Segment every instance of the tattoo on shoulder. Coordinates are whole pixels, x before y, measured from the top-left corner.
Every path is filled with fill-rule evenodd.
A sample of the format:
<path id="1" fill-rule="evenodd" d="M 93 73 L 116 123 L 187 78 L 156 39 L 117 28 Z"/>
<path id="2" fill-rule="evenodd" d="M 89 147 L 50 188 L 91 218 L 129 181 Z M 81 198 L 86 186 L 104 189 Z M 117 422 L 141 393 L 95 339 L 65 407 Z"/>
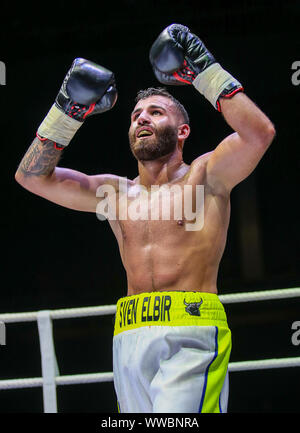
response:
<path id="1" fill-rule="evenodd" d="M 20 164 L 19 168 L 25 176 L 46 176 L 50 174 L 54 169 L 58 162 L 61 156 L 62 151 L 54 148 L 54 141 L 48 140 L 42 142 L 37 138 L 35 138 L 32 143 L 22 160 Z"/>

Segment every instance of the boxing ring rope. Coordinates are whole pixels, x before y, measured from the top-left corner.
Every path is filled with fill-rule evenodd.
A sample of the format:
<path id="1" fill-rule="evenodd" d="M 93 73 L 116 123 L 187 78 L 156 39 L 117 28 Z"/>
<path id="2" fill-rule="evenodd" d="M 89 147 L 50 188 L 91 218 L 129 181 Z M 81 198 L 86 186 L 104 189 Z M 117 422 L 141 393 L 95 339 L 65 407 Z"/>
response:
<path id="1" fill-rule="evenodd" d="M 44 412 L 57 413 L 56 392 L 56 385 L 84 384 L 88 383 L 109 382 L 113 381 L 113 373 L 109 372 L 88 374 L 66 375 L 60 376 L 56 360 L 53 338 L 52 325 L 52 319 L 57 319 L 87 317 L 105 315 L 113 315 L 116 311 L 116 305 L 51 310 L 46 310 L 35 312 L 0 314 L 0 322 L 9 323 L 13 323 L 33 321 L 37 321 L 38 325 L 41 351 L 42 369 L 42 377 L 32 378 L 0 380 L 0 390 L 37 387 L 43 387 Z M 224 304 L 270 300 L 300 297 L 300 288 L 289 288 L 273 290 L 249 292 L 235 294 L 219 295 L 220 301 Z M 229 363 L 229 372 L 277 368 L 300 367 L 300 357 L 291 357 L 289 358 L 270 359 L 236 362 Z"/>

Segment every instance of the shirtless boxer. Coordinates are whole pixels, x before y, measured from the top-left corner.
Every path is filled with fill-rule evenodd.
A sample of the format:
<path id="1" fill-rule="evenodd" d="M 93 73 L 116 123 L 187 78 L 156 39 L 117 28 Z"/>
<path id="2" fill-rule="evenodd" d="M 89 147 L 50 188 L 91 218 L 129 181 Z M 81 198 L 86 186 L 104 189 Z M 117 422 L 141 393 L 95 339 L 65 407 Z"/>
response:
<path id="1" fill-rule="evenodd" d="M 164 85 L 192 84 L 222 115 L 234 132 L 221 141 L 211 152 L 199 156 L 189 165 L 182 160 L 183 146 L 190 133 L 188 115 L 180 103 L 165 90 L 152 88 L 139 92 L 131 117 L 129 133 L 130 148 L 138 163 L 138 175 L 133 181 L 109 174 L 92 176 L 57 166 L 61 153 L 87 117 L 111 109 L 116 102 L 117 92 L 113 73 L 102 67 L 83 59 L 75 59 L 65 79 L 54 104 L 38 129 L 36 137 L 21 162 L 16 174 L 16 180 L 26 189 L 62 206 L 76 210 L 94 213 L 104 197 L 97 193 L 102 186 L 110 186 L 117 204 L 117 215 L 125 211 L 127 218 L 113 218 L 108 221 L 116 237 L 127 276 L 127 296 L 118 300 L 113 343 L 114 383 L 121 412 L 226 412 L 228 396 L 228 377 L 227 370 L 231 347 L 231 337 L 224 309 L 218 298 L 217 283 L 218 268 L 225 246 L 230 214 L 230 194 L 232 189 L 253 171 L 273 140 L 275 133 L 273 125 L 263 112 L 246 96 L 240 83 L 219 65 L 200 39 L 184 26 L 173 24 L 161 33 L 150 50 L 150 60 L 156 77 Z M 154 185 L 158 187 L 177 185 L 182 191 L 186 185 L 191 185 L 190 201 L 195 205 L 197 185 L 204 185 L 204 225 L 197 230 L 187 230 L 188 218 L 183 218 L 158 219 L 147 218 L 136 220 L 128 217 L 129 206 L 138 196 L 141 204 L 149 211 L 160 203 L 140 195 L 140 191 L 150 191 Z M 174 206 L 174 196 L 170 203 Z"/>

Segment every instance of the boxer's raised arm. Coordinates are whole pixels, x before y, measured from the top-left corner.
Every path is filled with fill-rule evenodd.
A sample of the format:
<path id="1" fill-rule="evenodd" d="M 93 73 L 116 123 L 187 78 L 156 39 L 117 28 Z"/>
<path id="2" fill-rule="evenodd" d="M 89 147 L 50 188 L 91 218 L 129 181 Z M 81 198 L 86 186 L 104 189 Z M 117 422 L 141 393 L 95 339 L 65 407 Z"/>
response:
<path id="1" fill-rule="evenodd" d="M 37 137 L 33 142 L 24 156 L 14 177 L 23 187 L 36 194 L 63 206 L 82 211 L 95 211 L 96 203 L 96 188 L 104 183 L 115 183 L 115 176 L 108 175 L 88 176 L 74 170 L 56 167 L 64 148 L 69 145 L 72 138 L 88 116 L 104 112 L 112 108 L 117 100 L 117 92 L 113 73 L 105 68 L 82 58 L 76 58 L 72 64 L 65 78 L 55 101 L 46 117 L 38 128 Z"/>
<path id="2" fill-rule="evenodd" d="M 275 134 L 274 126 L 264 113 L 244 94 L 242 84 L 221 66 L 197 35 L 190 32 L 189 28 L 180 24 L 172 24 L 161 33 L 155 41 L 150 50 L 150 59 L 155 75 L 161 83 L 169 85 L 193 85 L 214 107 L 223 114 L 225 119 L 235 132 L 223 140 L 210 155 L 207 165 L 207 182 L 216 192 L 227 193 L 238 183 L 247 177 L 255 168 L 273 139 Z M 197 171 L 198 162 L 202 166 L 203 159 L 201 155 L 191 165 Z"/>
<path id="3" fill-rule="evenodd" d="M 227 122 L 235 132 L 231 134 L 222 141 L 212 153 L 207 165 L 207 181 L 216 188 L 224 188 L 224 190 L 230 192 L 232 188 L 246 178 L 255 168 L 261 159 L 271 143 L 275 134 L 275 130 L 273 124 L 263 112 L 243 93 L 238 93 L 230 99 L 220 98 L 219 101 L 222 113 Z"/>

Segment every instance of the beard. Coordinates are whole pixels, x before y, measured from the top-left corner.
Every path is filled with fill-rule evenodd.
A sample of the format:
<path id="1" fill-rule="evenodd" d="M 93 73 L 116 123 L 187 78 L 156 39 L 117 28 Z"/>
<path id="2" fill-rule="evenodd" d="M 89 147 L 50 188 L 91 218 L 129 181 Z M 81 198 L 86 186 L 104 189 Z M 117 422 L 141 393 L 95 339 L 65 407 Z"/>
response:
<path id="1" fill-rule="evenodd" d="M 175 150 L 177 143 L 177 128 L 170 125 L 161 130 L 155 130 L 152 135 L 145 138 L 141 139 L 136 138 L 134 132 L 129 131 L 129 136 L 130 148 L 134 156 L 137 160 L 144 161 L 149 161 L 157 159 L 171 153 Z M 137 141 L 140 143 L 136 146 Z"/>

